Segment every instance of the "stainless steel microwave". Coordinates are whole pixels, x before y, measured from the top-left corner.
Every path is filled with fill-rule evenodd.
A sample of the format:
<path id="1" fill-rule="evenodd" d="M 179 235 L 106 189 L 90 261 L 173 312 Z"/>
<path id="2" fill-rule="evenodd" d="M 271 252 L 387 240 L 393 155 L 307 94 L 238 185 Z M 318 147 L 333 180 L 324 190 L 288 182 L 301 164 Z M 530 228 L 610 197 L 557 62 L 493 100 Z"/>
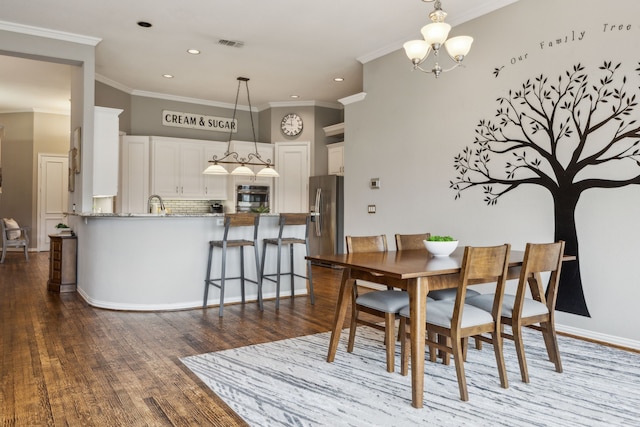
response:
<path id="1" fill-rule="evenodd" d="M 268 212 L 270 206 L 269 203 L 270 186 L 252 185 L 236 185 L 236 212 Z"/>

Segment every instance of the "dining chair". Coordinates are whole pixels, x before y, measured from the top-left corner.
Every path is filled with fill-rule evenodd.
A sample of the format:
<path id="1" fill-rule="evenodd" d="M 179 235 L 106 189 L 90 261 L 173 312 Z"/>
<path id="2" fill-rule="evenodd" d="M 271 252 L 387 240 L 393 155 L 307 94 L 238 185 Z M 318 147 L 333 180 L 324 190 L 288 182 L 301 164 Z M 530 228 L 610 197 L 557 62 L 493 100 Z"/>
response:
<path id="1" fill-rule="evenodd" d="M 508 389 L 508 383 L 503 354 L 501 331 L 501 317 L 502 299 L 506 282 L 510 245 L 505 245 L 490 247 L 465 247 L 455 301 L 445 300 L 430 302 L 427 305 L 426 315 L 427 345 L 453 355 L 461 400 L 468 401 L 468 393 L 464 369 L 464 339 L 484 333 L 488 333 L 493 337 L 495 355 L 501 386 Z M 489 312 L 465 303 L 467 286 L 472 283 L 491 283 L 495 282 L 493 311 Z M 406 325 L 410 322 L 408 306 L 400 311 L 401 318 L 405 318 L 406 322 L 400 322 L 401 342 L 401 374 L 408 375 L 408 348 L 410 344 L 406 332 Z M 430 339 L 429 333 L 437 334 L 438 340 Z M 443 341 L 442 336 L 449 339 Z"/>
<path id="2" fill-rule="evenodd" d="M 512 330 L 511 334 L 502 331 L 502 337 L 514 341 L 519 363 L 522 381 L 529 384 L 529 378 L 524 348 L 522 332 L 522 327 L 530 327 L 541 331 L 545 344 L 549 360 L 554 364 L 557 372 L 562 373 L 562 367 L 555 328 L 554 313 L 565 242 L 559 241 L 555 243 L 539 244 L 527 243 L 517 289 L 515 295 L 505 294 L 502 301 L 501 325 L 510 325 Z M 490 293 L 467 299 L 469 304 L 487 311 L 492 311 L 493 297 Z M 548 282 L 545 295 L 542 278 L 542 274 L 549 274 Z M 479 337 L 484 341 L 491 342 L 489 337 Z M 531 298 L 527 297 L 527 290 L 530 290 Z"/>
<path id="3" fill-rule="evenodd" d="M 419 234 L 395 234 L 396 246 L 397 250 L 426 250 L 423 242 L 430 237 L 430 233 L 423 233 Z M 446 289 L 431 291 L 428 293 L 429 297 L 435 300 L 451 300 L 455 299 L 456 293 L 456 288 Z M 481 293 L 471 289 L 467 289 L 467 298 L 478 295 Z"/>
<path id="4" fill-rule="evenodd" d="M 409 298 L 407 292 L 390 289 L 384 290 L 373 290 L 360 294 L 359 290 L 360 282 L 354 281 L 352 288 L 352 311 L 347 352 L 353 352 L 356 330 L 358 325 L 365 325 L 385 332 L 386 360 L 388 372 L 394 372 L 395 364 L 395 321 L 401 309 L 409 305 Z M 387 252 L 387 242 L 385 234 L 374 236 L 346 236 L 346 247 L 347 253 L 368 252 Z M 361 312 L 369 314 L 384 319 L 384 326 L 359 316 Z M 384 285 L 384 279 L 376 280 L 376 276 L 372 274 L 372 282 Z M 367 287 L 365 282 L 362 287 Z"/>
<path id="5" fill-rule="evenodd" d="M 430 233 L 421 233 L 419 234 L 395 234 L 396 247 L 398 251 L 403 250 L 426 250 L 424 243 L 430 236 Z M 434 300 L 454 300 L 456 296 L 456 288 L 449 289 L 445 289 L 429 291 L 428 297 Z M 466 294 L 466 299 L 476 296 L 481 295 L 480 292 L 471 289 L 467 289 Z M 482 341 L 476 337 L 475 342 L 476 349 L 482 349 Z M 442 357 L 444 363 L 448 365 L 450 358 L 445 356 L 445 353 L 441 352 L 440 356 Z M 431 361 L 435 362 L 436 356 L 434 349 L 430 348 Z"/>

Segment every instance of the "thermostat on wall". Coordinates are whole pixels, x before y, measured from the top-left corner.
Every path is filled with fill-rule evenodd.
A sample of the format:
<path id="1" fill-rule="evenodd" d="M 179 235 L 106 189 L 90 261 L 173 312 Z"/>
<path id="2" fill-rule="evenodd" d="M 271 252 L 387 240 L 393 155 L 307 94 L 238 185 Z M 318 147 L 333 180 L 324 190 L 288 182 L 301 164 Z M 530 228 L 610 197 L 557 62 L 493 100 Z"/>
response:
<path id="1" fill-rule="evenodd" d="M 379 189 L 380 187 L 380 179 L 378 178 L 372 178 L 370 181 L 370 188 L 373 189 Z"/>

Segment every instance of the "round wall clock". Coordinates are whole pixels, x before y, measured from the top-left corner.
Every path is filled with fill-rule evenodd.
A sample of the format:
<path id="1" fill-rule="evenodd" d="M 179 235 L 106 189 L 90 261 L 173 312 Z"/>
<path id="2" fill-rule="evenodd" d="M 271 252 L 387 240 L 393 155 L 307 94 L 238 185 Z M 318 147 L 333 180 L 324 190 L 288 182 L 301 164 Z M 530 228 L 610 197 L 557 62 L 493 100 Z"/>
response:
<path id="1" fill-rule="evenodd" d="M 303 123 L 302 118 L 298 115 L 294 113 L 291 113 L 284 116 L 281 122 L 281 129 L 284 134 L 288 136 L 295 136 L 301 133 L 303 127 Z"/>

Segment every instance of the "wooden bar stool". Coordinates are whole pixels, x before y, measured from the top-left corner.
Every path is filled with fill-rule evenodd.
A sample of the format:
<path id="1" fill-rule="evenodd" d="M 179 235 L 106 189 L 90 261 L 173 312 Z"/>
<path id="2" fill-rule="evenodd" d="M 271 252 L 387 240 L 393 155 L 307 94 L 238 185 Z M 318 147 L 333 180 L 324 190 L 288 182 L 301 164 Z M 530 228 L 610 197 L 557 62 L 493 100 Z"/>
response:
<path id="1" fill-rule="evenodd" d="M 307 268 L 307 274 L 305 275 L 295 273 L 294 268 L 294 244 L 301 244 L 305 245 L 306 255 L 309 255 L 309 241 L 310 215 L 306 213 L 281 213 L 279 219 L 279 232 L 277 238 L 267 238 L 263 240 L 263 250 L 261 272 L 262 279 L 269 280 L 276 283 L 276 309 L 279 309 L 280 289 L 281 275 L 289 275 L 291 284 L 291 297 L 294 297 L 294 277 L 300 277 L 308 280 L 308 289 L 310 296 L 311 304 L 315 304 L 313 288 L 311 264 L 309 260 L 306 262 Z M 276 273 L 264 274 L 265 263 L 268 245 L 273 245 L 277 247 L 277 269 Z M 283 273 L 281 270 L 282 246 L 289 246 L 290 256 L 290 261 L 289 272 Z M 283 237 L 285 227 L 289 227 L 289 231 L 294 226 L 304 226 L 304 237 Z"/>
<path id="2" fill-rule="evenodd" d="M 223 317 L 223 312 L 225 285 L 226 280 L 240 280 L 241 285 L 242 303 L 245 303 L 245 281 L 255 283 L 258 287 L 258 303 L 261 311 L 263 310 L 262 297 L 262 284 L 259 265 L 259 256 L 257 240 L 258 228 L 260 215 L 251 213 L 238 213 L 234 214 L 227 214 L 224 218 L 224 234 L 222 240 L 214 240 L 209 242 L 209 256 L 205 282 L 205 286 L 203 304 L 203 308 L 207 308 L 209 286 L 214 286 L 220 289 L 219 317 Z M 240 276 L 236 277 L 226 277 L 226 264 L 227 248 L 240 248 Z M 253 245 L 256 267 L 256 280 L 249 279 L 245 277 L 244 266 L 244 247 Z M 221 274 L 220 278 L 211 279 L 211 269 L 214 247 L 222 248 Z M 229 235 L 230 229 L 239 227 L 253 227 L 253 240 L 241 239 L 229 239 Z"/>

